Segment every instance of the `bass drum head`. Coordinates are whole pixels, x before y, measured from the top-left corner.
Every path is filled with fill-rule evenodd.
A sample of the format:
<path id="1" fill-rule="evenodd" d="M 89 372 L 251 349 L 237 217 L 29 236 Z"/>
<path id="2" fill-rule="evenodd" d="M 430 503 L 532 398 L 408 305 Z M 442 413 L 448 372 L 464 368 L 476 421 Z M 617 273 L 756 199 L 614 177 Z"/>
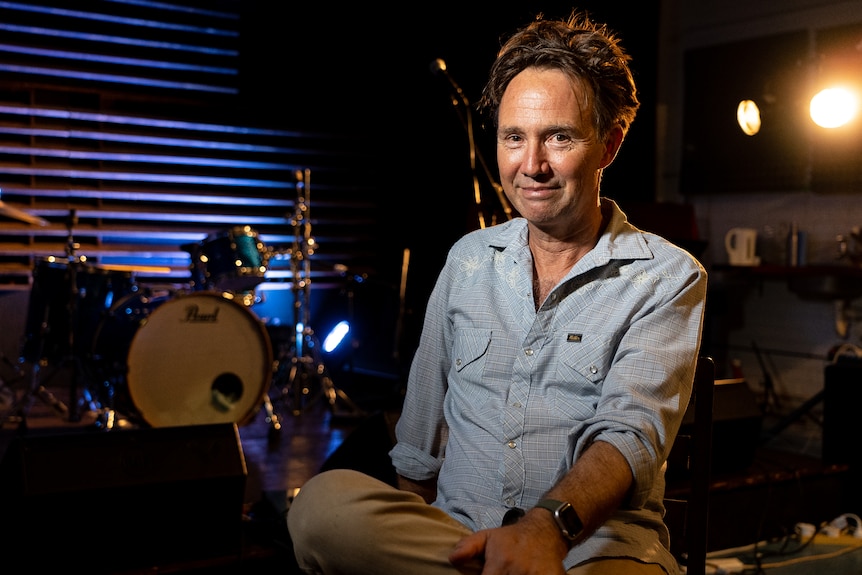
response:
<path id="1" fill-rule="evenodd" d="M 272 352 L 268 334 L 255 314 L 249 309 L 214 292 L 200 292 L 179 296 L 160 305 L 142 324 L 132 340 L 127 361 L 127 385 L 131 400 L 144 421 L 154 427 L 225 423 L 247 424 L 262 406 L 272 375 Z"/>

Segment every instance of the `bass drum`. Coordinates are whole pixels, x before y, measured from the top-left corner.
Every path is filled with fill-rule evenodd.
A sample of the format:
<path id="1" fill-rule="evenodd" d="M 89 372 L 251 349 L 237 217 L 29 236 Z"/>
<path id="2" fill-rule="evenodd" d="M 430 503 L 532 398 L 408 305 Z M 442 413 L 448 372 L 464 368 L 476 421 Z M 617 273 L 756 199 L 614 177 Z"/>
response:
<path id="1" fill-rule="evenodd" d="M 169 286 L 146 286 L 138 289 L 115 302 L 96 329 L 89 353 L 85 357 L 85 365 L 88 370 L 87 398 L 93 409 L 108 408 L 129 416 L 135 416 L 135 410 L 130 400 L 126 383 L 127 361 L 130 345 L 137 331 L 147 320 L 152 312 L 175 295 L 177 291 Z"/>
<path id="2" fill-rule="evenodd" d="M 268 335 L 258 318 L 251 310 L 215 292 L 202 292 L 178 296 L 159 306 L 139 328 L 131 343 L 127 365 L 127 384 L 131 400 L 143 420 L 154 427 L 160 427 L 233 422 L 240 426 L 248 423 L 263 404 L 272 373 L 272 352 Z"/>
<path id="3" fill-rule="evenodd" d="M 161 303 L 143 316 L 131 340 L 126 361 L 125 387 L 136 414 L 151 427 L 163 427 L 221 423 L 244 425 L 251 420 L 263 404 L 272 375 L 273 361 L 269 337 L 262 324 L 251 310 L 215 292 L 199 292 L 177 296 Z"/>

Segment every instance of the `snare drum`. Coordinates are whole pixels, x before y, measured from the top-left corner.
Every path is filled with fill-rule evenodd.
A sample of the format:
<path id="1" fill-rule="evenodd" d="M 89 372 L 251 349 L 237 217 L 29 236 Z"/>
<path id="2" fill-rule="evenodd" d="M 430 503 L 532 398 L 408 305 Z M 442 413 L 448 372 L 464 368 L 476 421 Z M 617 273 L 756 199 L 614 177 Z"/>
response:
<path id="1" fill-rule="evenodd" d="M 131 343 L 127 361 L 127 388 L 132 402 L 141 418 L 153 427 L 189 425 L 232 422 L 241 425 L 248 423 L 263 404 L 272 375 L 273 361 L 269 337 L 261 322 L 251 310 L 215 292 L 196 292 L 178 296 L 163 303 L 148 315 L 137 330 Z"/>
<path id="2" fill-rule="evenodd" d="M 267 251 L 257 232 L 249 226 L 235 226 L 225 231 L 209 236 L 191 252 L 192 260 L 190 268 L 192 276 L 192 285 L 196 290 L 211 289 L 235 293 L 251 290 L 263 281 L 268 262 Z"/>

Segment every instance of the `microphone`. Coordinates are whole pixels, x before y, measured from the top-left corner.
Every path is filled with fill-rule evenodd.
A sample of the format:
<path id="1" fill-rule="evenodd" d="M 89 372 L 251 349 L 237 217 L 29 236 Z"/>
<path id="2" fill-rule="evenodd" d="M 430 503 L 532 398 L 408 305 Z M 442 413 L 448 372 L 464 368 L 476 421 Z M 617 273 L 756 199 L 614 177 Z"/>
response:
<path id="1" fill-rule="evenodd" d="M 446 64 L 444 60 L 439 57 L 430 63 L 430 69 L 433 74 L 443 74 L 449 82 L 464 105 L 464 106 L 469 108 L 470 104 L 469 101 L 463 92 L 461 88 L 448 72 Z"/>

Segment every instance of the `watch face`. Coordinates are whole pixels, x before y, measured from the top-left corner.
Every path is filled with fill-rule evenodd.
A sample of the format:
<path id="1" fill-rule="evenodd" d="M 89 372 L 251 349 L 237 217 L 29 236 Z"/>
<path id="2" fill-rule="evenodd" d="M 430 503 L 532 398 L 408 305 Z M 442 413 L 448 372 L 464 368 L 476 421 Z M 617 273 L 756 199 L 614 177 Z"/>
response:
<path id="1" fill-rule="evenodd" d="M 569 538 L 574 538 L 583 530 L 583 525 L 574 508 L 568 503 L 563 503 L 555 512 L 555 517 L 558 521 L 559 526 Z"/>
<path id="2" fill-rule="evenodd" d="M 572 540 L 576 539 L 583 529 L 583 524 L 572 505 L 569 503 L 551 499 L 542 499 L 535 506 L 549 510 L 553 515 L 555 521 L 564 536 Z"/>

